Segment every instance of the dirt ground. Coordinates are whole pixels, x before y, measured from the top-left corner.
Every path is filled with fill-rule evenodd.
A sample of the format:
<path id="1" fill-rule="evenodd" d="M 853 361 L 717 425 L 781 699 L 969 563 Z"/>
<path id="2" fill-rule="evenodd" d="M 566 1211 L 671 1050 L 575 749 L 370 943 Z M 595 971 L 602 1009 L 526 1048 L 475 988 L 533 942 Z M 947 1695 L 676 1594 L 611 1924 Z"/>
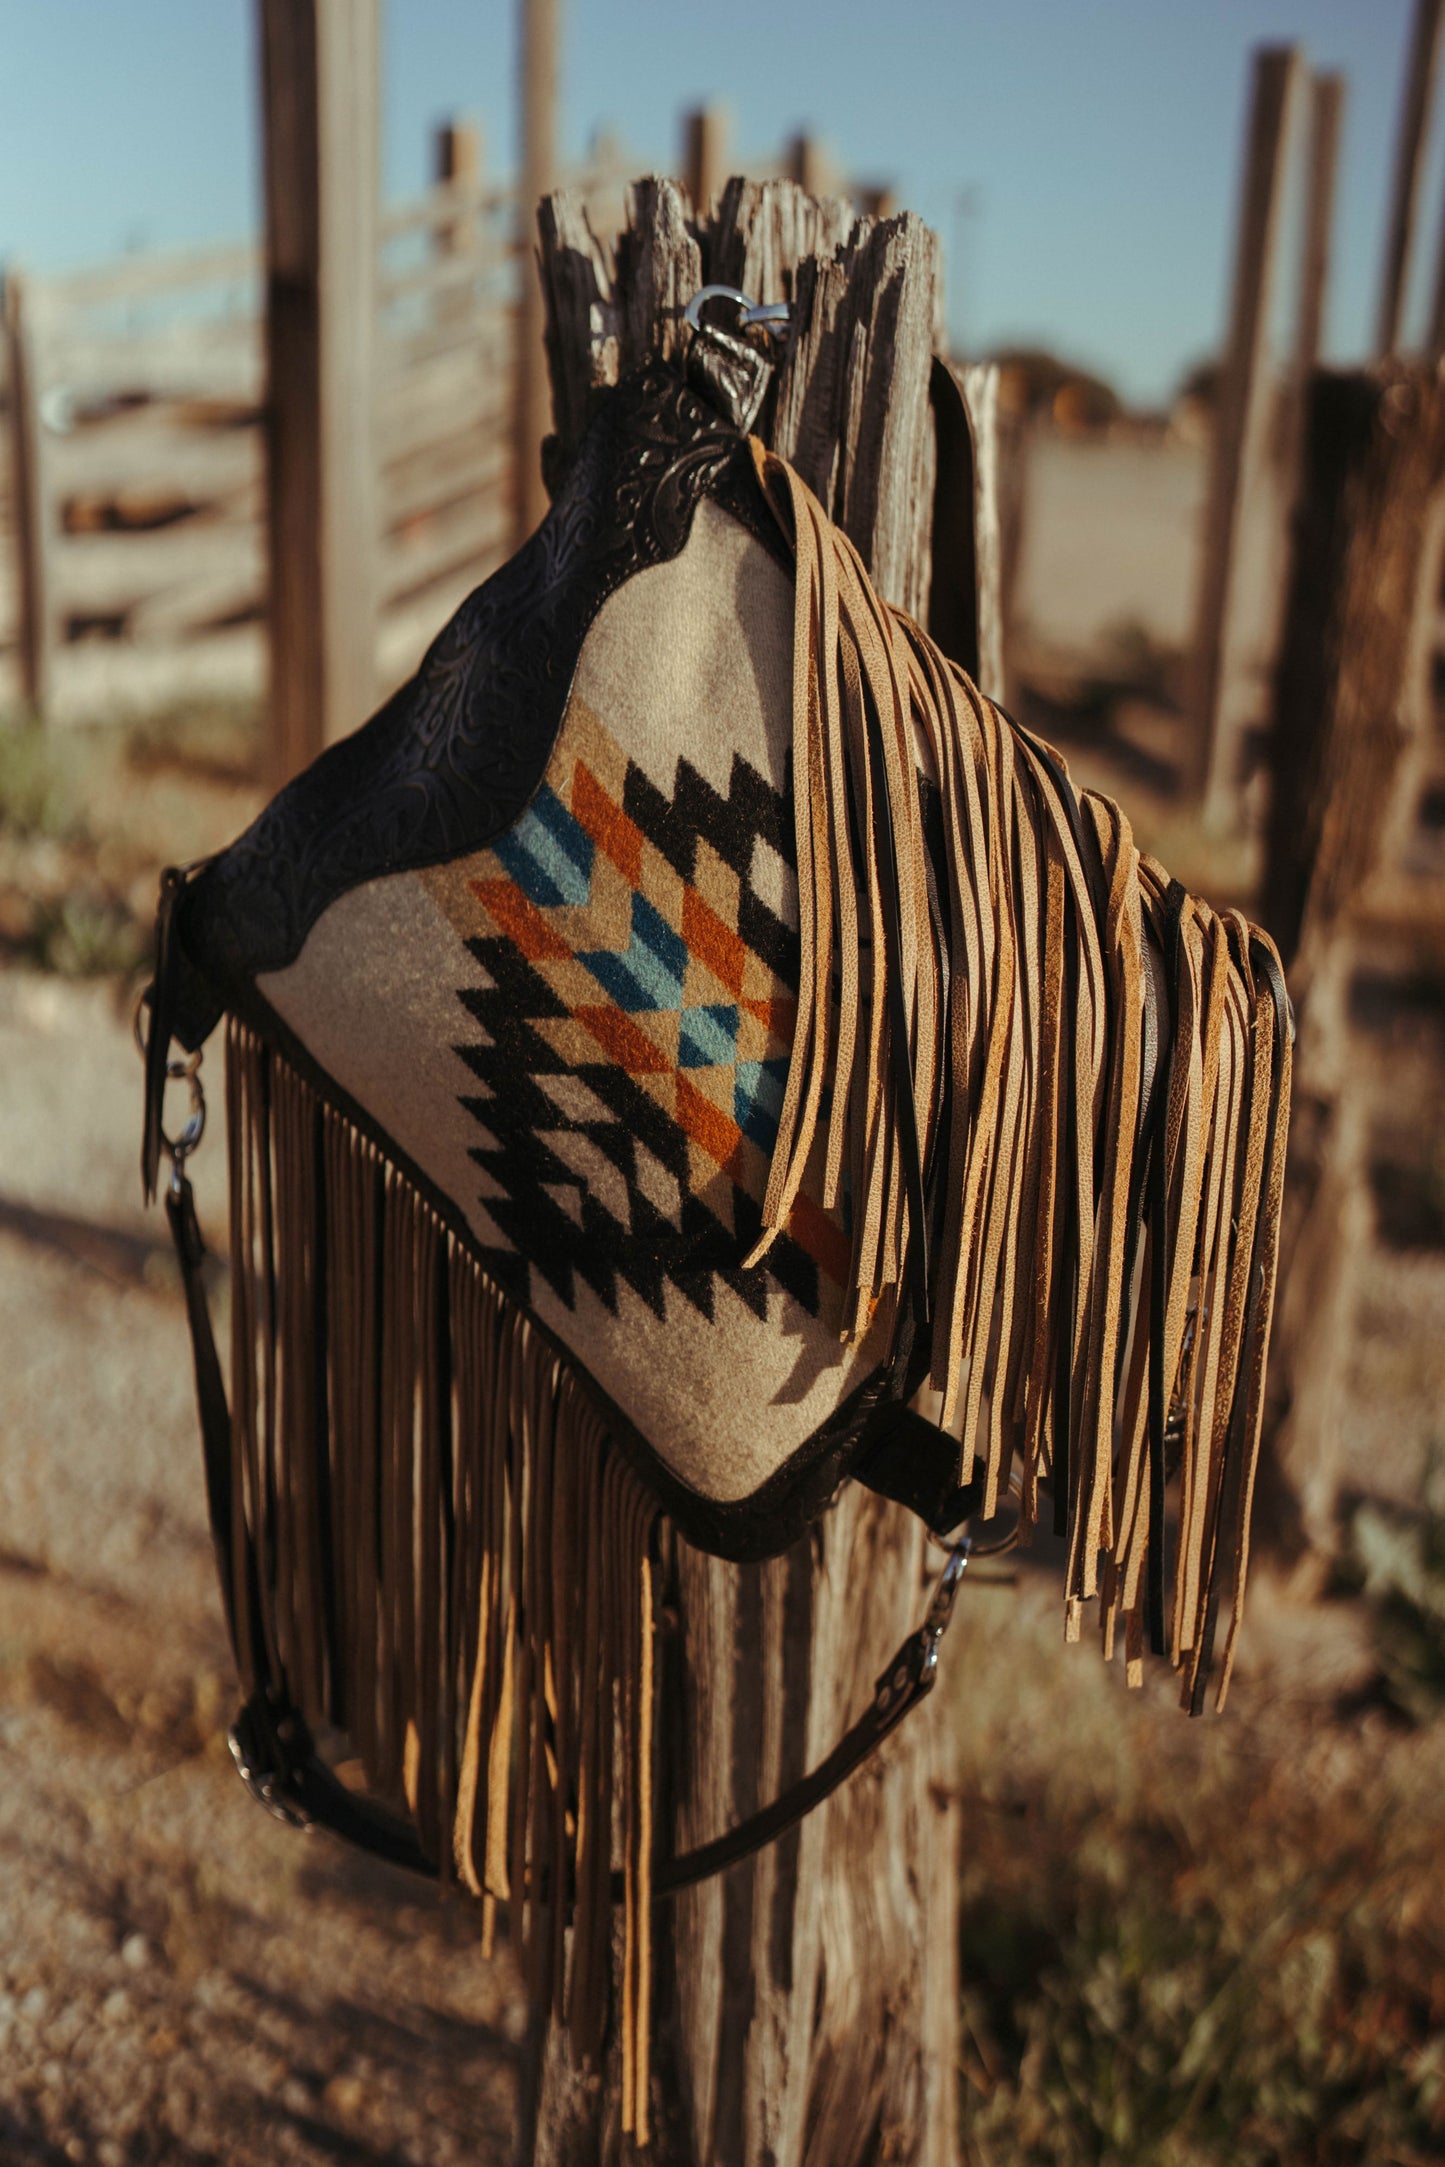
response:
<path id="1" fill-rule="evenodd" d="M 0 978 L 0 2090 L 0 2161 L 19 2162 L 437 2162 L 505 2159 L 519 2008 L 508 1967 L 479 1962 L 474 1915 L 333 1845 L 296 1837 L 251 1804 L 232 1771 L 224 1740 L 234 1701 L 205 1528 L 183 1314 L 159 1215 L 142 1216 L 136 1167 L 138 1060 L 112 990 L 11 973 Z M 219 1137 L 198 1169 L 202 1213 L 220 1236 Z"/>

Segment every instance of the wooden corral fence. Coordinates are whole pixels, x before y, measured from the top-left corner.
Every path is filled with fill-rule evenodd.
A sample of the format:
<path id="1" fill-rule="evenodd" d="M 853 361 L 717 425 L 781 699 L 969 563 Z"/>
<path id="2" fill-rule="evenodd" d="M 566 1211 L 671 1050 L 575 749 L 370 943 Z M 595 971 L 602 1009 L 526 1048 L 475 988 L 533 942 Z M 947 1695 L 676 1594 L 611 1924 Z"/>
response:
<path id="1" fill-rule="evenodd" d="M 1445 864 L 1438 811 L 1445 798 L 1445 232 L 1422 350 L 1409 355 L 1405 307 L 1445 0 L 1417 0 L 1405 74 L 1381 285 L 1377 358 L 1367 370 L 1299 369 L 1291 532 L 1268 747 L 1269 802 L 1260 908 L 1286 963 L 1299 1024 L 1281 1250 L 1280 1310 L 1267 1397 L 1258 1533 L 1277 1555 L 1298 1556 L 1318 1576 L 1333 1551 L 1341 1489 L 1363 1476 L 1340 1424 L 1345 1369 L 1371 1247 L 1371 1130 L 1383 1108 L 1351 1014 L 1356 973 L 1369 962 L 1427 982 L 1445 954 Z M 1328 246 L 1328 193 L 1309 221 L 1322 258 Z"/>
<path id="2" fill-rule="evenodd" d="M 120 711 L 193 690 L 256 691 L 263 680 L 266 588 L 263 275 L 260 249 L 246 245 L 124 260 L 94 271 L 52 277 L 5 275 L 7 601 L 0 632 L 13 657 L 12 698 L 41 713 Z M 439 181 L 422 197 L 384 213 L 378 231 L 374 392 L 380 680 L 397 678 L 464 591 L 507 553 L 512 503 L 513 318 L 518 282 L 516 195 L 483 177 L 474 132 L 453 125 L 438 133 Z M 608 145 L 571 183 L 616 213 L 625 174 L 621 155 Z"/>
<path id="3" fill-rule="evenodd" d="M 1230 306 L 1221 360 L 1193 640 L 1192 789 L 1210 826 L 1225 831 L 1246 816 L 1250 775 L 1267 767 L 1285 625 L 1282 605 L 1307 478 L 1305 419 L 1319 357 L 1328 290 L 1335 183 L 1345 103 L 1344 79 L 1312 71 L 1297 46 L 1262 48 L 1254 55 L 1239 198 Z M 1407 348 L 1405 311 L 1445 14 L 1445 0 L 1415 0 L 1398 121 L 1391 191 L 1384 226 L 1376 354 L 1384 362 Z M 1434 364 L 1445 354 L 1445 234 L 1441 231 L 1424 354 Z M 1293 319 L 1281 338 L 1279 294 L 1292 289 Z"/>
<path id="4" fill-rule="evenodd" d="M 0 707 L 59 718 L 125 715 L 192 695 L 258 695 L 266 677 L 265 273 L 262 248 L 246 244 L 126 258 L 93 270 L 50 276 L 7 267 L 0 377 Z M 432 188 L 381 213 L 376 239 L 373 399 L 377 696 L 404 677 L 460 598 L 511 550 L 518 513 L 516 323 L 523 264 L 519 190 L 486 174 L 478 131 L 456 122 L 437 130 Z M 609 231 L 620 222 L 624 181 L 636 167 L 614 140 L 600 135 L 584 168 L 561 175 Z M 729 153 L 724 115 L 710 107 L 683 117 L 680 168 L 705 203 Z M 839 180 L 816 143 L 800 136 L 775 155 L 745 161 L 754 178 L 804 176 L 831 189 Z M 858 201 L 876 207 L 882 191 L 858 189 Z"/>
<path id="5" fill-rule="evenodd" d="M 235 247 L 130 261 L 59 279 L 6 274 L 6 389 L 11 442 L 12 584 L 18 691 L 27 704 L 44 711 L 55 698 L 57 656 L 72 643 L 126 640 L 141 654 L 196 630 L 227 631 L 257 616 L 262 599 L 260 409 L 262 393 L 258 257 L 253 249 Z"/>

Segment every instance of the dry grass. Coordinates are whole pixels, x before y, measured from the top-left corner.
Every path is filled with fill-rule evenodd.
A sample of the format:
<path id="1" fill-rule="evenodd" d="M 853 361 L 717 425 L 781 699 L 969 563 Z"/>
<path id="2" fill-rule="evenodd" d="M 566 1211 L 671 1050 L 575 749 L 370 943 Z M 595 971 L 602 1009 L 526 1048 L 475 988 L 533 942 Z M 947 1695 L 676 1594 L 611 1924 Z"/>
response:
<path id="1" fill-rule="evenodd" d="M 1166 1672 L 1131 1695 L 1090 1649 L 1061 1650 L 1053 1578 L 1027 1569 L 1015 1591 L 976 1592 L 956 1692 L 962 1741 L 964 2030 L 961 2045 L 964 2158 L 980 2167 L 1237 2167 L 1404 2167 L 1445 2158 L 1445 1726 L 1440 1689 L 1445 1642 L 1445 1518 L 1429 1508 L 1389 1515 L 1390 1546 L 1364 1507 L 1367 1570 L 1330 1602 L 1303 1604 L 1277 1584 L 1259 1587 L 1242 1670 L 1225 1716 L 1191 1724 L 1178 1711 Z"/>
<path id="2" fill-rule="evenodd" d="M 251 816 L 258 719 L 250 706 L 214 704 L 180 708 L 131 726 L 47 730 L 23 721 L 0 722 L 0 959 L 74 978 L 128 976 L 140 968 L 147 951 L 158 867 L 217 847 Z"/>

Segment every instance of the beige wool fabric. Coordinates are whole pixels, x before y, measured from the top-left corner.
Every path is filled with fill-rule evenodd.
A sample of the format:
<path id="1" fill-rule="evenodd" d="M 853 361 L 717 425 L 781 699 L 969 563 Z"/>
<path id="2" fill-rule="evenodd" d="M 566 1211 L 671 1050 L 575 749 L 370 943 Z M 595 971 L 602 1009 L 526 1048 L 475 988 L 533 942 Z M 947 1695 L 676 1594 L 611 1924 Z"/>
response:
<path id="1" fill-rule="evenodd" d="M 793 584 L 764 546 L 718 506 L 702 502 L 686 549 L 674 560 L 636 575 L 608 600 L 585 641 L 546 781 L 569 806 L 579 759 L 618 795 L 627 762 L 637 764 L 671 800 L 680 752 L 722 793 L 738 755 L 778 793 L 785 789 L 792 735 Z M 462 1102 L 478 1088 L 455 1048 L 469 1030 L 458 992 L 483 977 L 466 943 L 499 930 L 477 891 L 507 877 L 494 849 L 429 871 L 394 875 L 353 888 L 322 913 L 295 964 L 259 980 L 260 990 L 317 1061 L 457 1206 L 485 1249 L 508 1245 L 490 1210 L 492 1182 L 469 1156 L 485 1136 Z M 825 1307 L 815 1316 L 775 1286 L 761 1318 L 720 1283 L 712 1322 L 672 1294 L 661 1317 L 623 1283 L 614 1313 L 580 1282 L 569 1306 L 533 1271 L 528 1306 L 576 1355 L 677 1476 L 709 1499 L 731 1503 L 759 1489 L 878 1363 L 882 1331 L 842 1345 L 842 1285 L 824 1278 Z M 587 1083 L 568 1074 L 547 1080 L 559 1120 L 546 1142 L 626 1227 L 629 1208 L 619 1175 L 579 1126 L 589 1116 Z M 625 898 L 598 878 L 588 902 L 560 920 L 575 947 L 616 945 L 625 939 Z M 797 927 L 796 879 L 780 853 L 764 844 L 753 854 L 752 885 L 786 925 Z M 725 924 L 736 915 L 737 877 L 703 844 L 694 883 Z M 693 1152 L 692 1188 L 730 1223 L 729 1178 L 701 1148 Z M 551 1045 L 569 1067 L 598 1053 L 581 1026 L 549 1026 Z M 769 1173 L 766 1153 L 743 1142 L 741 1183 L 761 1204 Z M 678 875 L 657 858 L 648 872 L 665 915 L 680 916 Z M 679 1201 L 655 1160 L 640 1173 L 657 1208 L 676 1222 Z M 562 990 L 570 1006 L 597 990 L 575 963 Z M 786 1055 L 789 1040 L 739 1045 L 742 1056 Z M 784 991 L 754 957 L 755 995 Z M 676 1082 L 660 1076 L 659 1097 Z"/>

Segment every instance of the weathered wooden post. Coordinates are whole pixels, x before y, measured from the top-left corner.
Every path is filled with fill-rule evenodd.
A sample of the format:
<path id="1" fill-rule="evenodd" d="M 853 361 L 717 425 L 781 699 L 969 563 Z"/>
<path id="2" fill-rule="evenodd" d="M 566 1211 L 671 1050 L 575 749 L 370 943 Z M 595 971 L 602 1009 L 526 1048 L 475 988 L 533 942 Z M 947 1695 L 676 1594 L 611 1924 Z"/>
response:
<path id="1" fill-rule="evenodd" d="M 357 727 L 374 705 L 377 525 L 372 429 L 376 259 L 379 50 L 377 0 L 262 0 L 260 15 L 264 129 L 270 670 L 269 767 L 277 785 L 309 763 L 327 743 Z"/>
<path id="2" fill-rule="evenodd" d="M 777 1845 L 655 1913 L 654 2141 L 658 2160 L 707 2167 L 844 2167 L 884 2159 L 941 2167 L 956 2160 L 957 1826 L 950 1798 L 945 1694 L 939 1693 L 843 1790 Z M 795 327 L 777 390 L 771 436 L 855 539 L 884 594 L 921 615 L 926 611 L 934 452 L 928 398 L 938 266 L 935 237 L 912 215 L 873 224 L 786 181 L 754 185 L 733 179 L 714 214 L 692 225 L 681 190 L 665 180 L 638 184 L 615 272 L 573 197 L 557 193 L 541 207 L 542 250 L 559 459 L 576 447 L 592 386 L 610 382 L 647 352 L 676 350 L 685 302 L 704 280 L 732 283 L 761 300 L 793 299 Z M 915 1617 L 926 1576 L 919 1522 L 852 1484 L 802 1545 L 763 1567 L 732 1568 L 679 1545 L 673 1561 L 679 1624 L 662 1658 L 673 1679 L 672 1728 L 662 1742 L 663 1843 L 679 1850 L 726 1829 L 818 1762 L 869 1697 L 878 1670 Z M 519 2158 L 536 2164 L 611 2159 L 619 2153 L 617 2072 L 583 2073 L 541 2011 L 525 2057 Z"/>
<path id="3" fill-rule="evenodd" d="M 1438 370 L 1395 364 L 1353 374 L 1317 373 L 1309 390 L 1305 430 L 1305 474 L 1279 679 L 1263 915 L 1283 954 L 1299 1016 L 1281 1265 L 1281 1294 L 1272 1353 L 1261 1486 L 1260 1535 L 1280 1553 L 1328 1555 L 1342 1467 L 1337 1422 L 1341 1365 L 1368 1222 L 1366 1099 L 1349 1057 L 1347 998 L 1354 953 L 1351 920 L 1392 825 L 1404 750 L 1428 707 L 1428 660 L 1438 611 L 1445 456 L 1445 385 Z"/>
<path id="4" fill-rule="evenodd" d="M 1310 375 L 1319 362 L 1327 298 L 1339 143 L 1345 99 L 1345 78 L 1339 74 L 1327 73 L 1312 77 L 1309 86 L 1309 127 L 1305 182 L 1305 220 L 1300 297 L 1293 358 L 1298 398 L 1303 399 Z"/>
<path id="5" fill-rule="evenodd" d="M 434 137 L 434 179 L 440 187 L 475 190 L 480 179 L 482 158 L 482 140 L 480 131 L 474 123 L 451 120 L 437 126 Z M 437 228 L 436 242 L 438 253 L 449 256 L 466 252 L 476 246 L 475 214 L 469 210 L 459 211 Z"/>
<path id="6" fill-rule="evenodd" d="M 968 508 L 973 528 L 977 617 L 978 684 L 993 700 L 1005 700 L 1004 543 L 998 409 L 999 370 L 995 364 L 970 364 L 957 372 L 968 413 L 973 444 L 973 504 Z"/>
<path id="7" fill-rule="evenodd" d="M 540 448 L 547 424 L 547 387 L 543 349 L 544 307 L 533 250 L 532 208 L 556 180 L 556 114 L 558 71 L 558 0 L 521 0 L 521 140 L 519 204 L 520 291 L 516 325 L 514 450 L 516 491 L 514 539 L 518 545 L 532 533 L 546 512 L 548 497 L 540 466 Z"/>
<path id="8" fill-rule="evenodd" d="M 686 113 L 683 124 L 683 156 L 682 179 L 690 199 L 704 217 L 719 193 L 724 179 L 728 129 L 726 112 L 718 105 L 708 104 Z"/>
<path id="9" fill-rule="evenodd" d="M 1393 354 L 1400 346 L 1421 179 L 1428 140 L 1430 111 L 1439 56 L 1441 27 L 1445 17 L 1445 0 L 1416 0 L 1401 109 L 1375 350 L 1381 359 Z"/>
<path id="10" fill-rule="evenodd" d="M 1242 640 L 1240 534 L 1245 506 L 1261 484 L 1269 422 L 1268 323 L 1283 206 L 1292 118 L 1303 76 L 1303 63 L 1296 47 L 1261 49 L 1256 55 L 1237 238 L 1230 325 L 1217 398 L 1194 642 L 1194 757 L 1191 781 L 1208 820 L 1219 821 L 1237 784 L 1241 742 L 1252 701 Z"/>
<path id="11" fill-rule="evenodd" d="M 43 717 L 50 702 L 56 634 L 51 585 L 53 507 L 47 484 L 44 428 L 39 409 L 39 391 L 30 287 L 19 271 L 8 267 L 3 280 L 6 387 L 9 425 L 21 698 L 30 711 Z"/>
<path id="12" fill-rule="evenodd" d="M 803 130 L 789 141 L 784 154 L 784 164 L 787 175 L 809 194 L 820 197 L 831 187 L 833 178 L 831 164 L 823 147 L 812 135 Z"/>

